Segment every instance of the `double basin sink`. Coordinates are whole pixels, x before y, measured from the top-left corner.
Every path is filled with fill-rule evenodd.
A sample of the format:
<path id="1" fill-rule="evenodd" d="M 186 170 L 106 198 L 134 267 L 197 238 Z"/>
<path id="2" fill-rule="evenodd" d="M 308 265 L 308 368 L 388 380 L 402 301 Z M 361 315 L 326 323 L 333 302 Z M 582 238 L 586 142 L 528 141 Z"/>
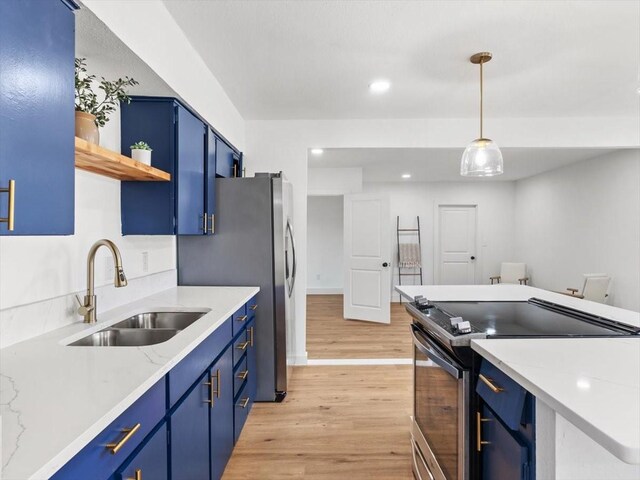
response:
<path id="1" fill-rule="evenodd" d="M 190 312 L 150 312 L 137 314 L 69 344 L 69 346 L 146 346 L 165 342 L 195 322 L 207 313 L 202 311 L 194 311 Z"/>

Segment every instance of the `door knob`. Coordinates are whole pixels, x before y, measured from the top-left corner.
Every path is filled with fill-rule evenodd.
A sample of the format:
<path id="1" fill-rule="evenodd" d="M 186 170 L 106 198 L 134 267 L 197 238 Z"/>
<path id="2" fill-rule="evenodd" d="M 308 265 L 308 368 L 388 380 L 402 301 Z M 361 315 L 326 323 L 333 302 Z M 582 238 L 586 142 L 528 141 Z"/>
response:
<path id="1" fill-rule="evenodd" d="M 471 256 L 470 258 L 471 260 L 475 260 L 477 258 L 475 256 Z"/>
<path id="2" fill-rule="evenodd" d="M 385 262 L 381 265 L 384 267 L 388 267 L 389 265 L 389 263 L 387 262 Z"/>

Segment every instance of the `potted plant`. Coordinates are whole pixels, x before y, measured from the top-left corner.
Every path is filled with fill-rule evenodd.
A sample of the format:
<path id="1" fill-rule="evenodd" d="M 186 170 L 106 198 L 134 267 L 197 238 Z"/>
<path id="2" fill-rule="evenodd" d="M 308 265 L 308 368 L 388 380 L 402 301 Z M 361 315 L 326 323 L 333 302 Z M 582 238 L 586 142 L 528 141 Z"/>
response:
<path id="1" fill-rule="evenodd" d="M 102 76 L 98 86 L 103 93 L 103 101 L 98 101 L 98 95 L 93 91 L 92 86 L 97 76 L 87 74 L 85 58 L 75 58 L 75 135 L 92 143 L 99 144 L 99 132 L 98 127 L 102 127 L 108 122 L 110 114 L 115 111 L 119 102 L 131 102 L 125 88 L 139 84 L 135 79 L 127 77 L 118 79 L 114 81 L 108 81 Z"/>
<path id="2" fill-rule="evenodd" d="M 147 165 L 151 165 L 151 154 L 152 150 L 146 142 L 142 141 L 139 141 L 130 146 L 131 150 L 131 155 L 134 160 L 138 161 Z"/>

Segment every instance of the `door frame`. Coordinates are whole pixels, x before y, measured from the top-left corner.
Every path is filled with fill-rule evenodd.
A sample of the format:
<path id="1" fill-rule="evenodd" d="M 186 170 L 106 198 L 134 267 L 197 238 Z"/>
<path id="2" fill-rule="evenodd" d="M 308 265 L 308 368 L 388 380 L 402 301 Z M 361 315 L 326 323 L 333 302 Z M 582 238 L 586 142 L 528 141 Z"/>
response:
<path id="1" fill-rule="evenodd" d="M 482 268 L 484 257 L 481 248 L 481 234 L 479 230 L 480 206 L 478 202 L 465 202 L 459 203 L 434 201 L 433 219 L 434 245 L 433 255 L 434 259 L 434 285 L 440 285 L 440 217 L 439 215 L 440 207 L 470 207 L 475 208 L 476 213 L 475 222 L 476 237 L 475 242 L 476 257 L 480 259 L 476 261 L 476 266 L 474 274 L 474 284 L 480 284 L 482 277 Z"/>

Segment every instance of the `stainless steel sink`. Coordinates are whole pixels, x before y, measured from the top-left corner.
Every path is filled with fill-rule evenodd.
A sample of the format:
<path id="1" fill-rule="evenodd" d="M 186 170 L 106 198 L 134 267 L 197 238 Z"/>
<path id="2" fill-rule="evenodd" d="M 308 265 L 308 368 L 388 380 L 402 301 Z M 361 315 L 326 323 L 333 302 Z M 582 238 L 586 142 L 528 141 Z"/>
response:
<path id="1" fill-rule="evenodd" d="M 69 344 L 69 346 L 143 346 L 156 344 L 164 342 L 176 335 L 180 331 L 177 329 L 114 329 L 110 328 L 95 333 Z"/>
<path id="2" fill-rule="evenodd" d="M 172 329 L 183 330 L 206 314 L 206 312 L 148 312 L 135 315 L 113 325 L 112 328 L 123 329 Z"/>

